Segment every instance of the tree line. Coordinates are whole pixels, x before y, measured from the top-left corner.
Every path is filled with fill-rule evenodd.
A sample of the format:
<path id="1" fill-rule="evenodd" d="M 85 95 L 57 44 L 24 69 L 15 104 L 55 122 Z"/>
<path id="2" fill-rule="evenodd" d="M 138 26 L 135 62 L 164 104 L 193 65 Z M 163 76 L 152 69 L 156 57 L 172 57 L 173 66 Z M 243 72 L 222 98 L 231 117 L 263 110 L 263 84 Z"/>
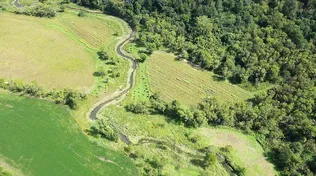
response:
<path id="1" fill-rule="evenodd" d="M 140 102 L 129 105 L 127 109 L 136 113 L 160 113 L 165 115 L 176 122 L 184 124 L 189 127 L 197 127 L 207 125 L 215 126 L 222 125 L 237 128 L 249 133 L 254 133 L 282 175 L 316 175 L 316 131 L 315 127 L 316 115 L 316 93 L 315 86 L 316 71 L 315 67 L 316 59 L 316 0 L 202 0 L 198 1 L 190 0 L 134 0 L 126 1 L 108 0 L 104 1 L 90 0 L 71 0 L 74 2 L 92 8 L 98 8 L 107 13 L 121 17 L 137 30 L 136 42 L 151 51 L 166 47 L 178 55 L 179 59 L 186 59 L 206 69 L 214 72 L 223 79 L 227 79 L 233 83 L 259 85 L 263 83 L 273 84 L 274 87 L 246 102 L 235 104 L 219 104 L 215 99 L 207 99 L 195 107 L 187 107 L 176 101 L 167 103 L 153 95 L 149 102 Z"/>
<path id="2" fill-rule="evenodd" d="M 43 98 L 47 99 L 52 100 L 57 104 L 62 104 L 67 106 L 71 109 L 75 109 L 78 107 L 78 103 L 86 99 L 86 95 L 74 90 L 69 89 L 57 90 L 54 89 L 49 91 L 45 91 L 35 82 L 29 83 L 31 84 L 26 84 L 22 81 L 18 80 L 12 80 L 0 79 L 0 88 L 3 89 L 7 90 L 14 93 L 19 93 L 25 95 L 31 96 L 32 97 Z"/>
<path id="3" fill-rule="evenodd" d="M 188 0 L 135 0 L 122 2 L 113 0 L 102 1 L 92 0 L 73 0 L 73 2 L 90 7 L 99 8 L 104 11 L 121 17 L 128 21 L 139 33 L 137 37 L 137 42 L 151 51 L 164 47 L 168 48 L 182 58 L 200 65 L 205 69 L 213 71 L 222 77 L 236 83 L 250 82 L 255 85 L 263 82 L 280 83 L 285 78 L 293 75 L 296 69 L 296 63 L 312 68 L 306 72 L 315 72 L 315 54 L 316 20 L 315 13 L 316 0 L 310 0 L 305 1 L 289 0 L 207 0 L 198 1 Z"/>
<path id="4" fill-rule="evenodd" d="M 252 99 L 247 102 L 243 102 L 234 104 L 220 104 L 215 98 L 207 98 L 194 107 L 188 107 L 175 100 L 169 103 L 165 103 L 156 93 L 150 97 L 150 101 L 131 103 L 126 106 L 127 110 L 135 113 L 160 114 L 164 115 L 175 123 L 182 124 L 190 128 L 195 128 L 203 126 L 227 126 L 239 129 L 246 133 L 255 135 L 259 143 L 263 146 L 271 161 L 275 164 L 282 175 L 314 175 L 316 172 L 316 128 L 315 124 L 316 116 L 315 112 L 316 92 L 315 86 L 310 82 L 303 85 L 297 82 L 299 78 L 293 78 L 283 86 L 276 87 L 264 93 L 257 95 Z"/>

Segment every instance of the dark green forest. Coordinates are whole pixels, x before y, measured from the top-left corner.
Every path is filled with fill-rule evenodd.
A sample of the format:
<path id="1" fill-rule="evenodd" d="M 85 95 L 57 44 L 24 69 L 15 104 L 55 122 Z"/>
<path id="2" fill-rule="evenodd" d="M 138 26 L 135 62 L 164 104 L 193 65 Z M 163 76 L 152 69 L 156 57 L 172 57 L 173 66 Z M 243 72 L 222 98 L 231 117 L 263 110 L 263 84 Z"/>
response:
<path id="1" fill-rule="evenodd" d="M 101 9 L 106 13 L 118 16 L 124 19 L 137 31 L 136 42 L 140 45 L 146 47 L 149 52 L 163 48 L 167 48 L 172 52 L 177 54 L 179 59 L 186 59 L 200 66 L 217 74 L 220 79 L 226 79 L 235 84 L 249 84 L 256 86 L 264 83 L 271 85 L 270 89 L 247 102 L 230 105 L 223 105 L 212 99 L 207 99 L 195 107 L 185 107 L 178 102 L 164 103 L 157 95 L 153 95 L 150 102 L 133 104 L 126 108 L 137 113 L 148 113 L 152 112 L 164 114 L 168 117 L 189 127 L 197 127 L 203 125 L 223 125 L 237 128 L 256 135 L 258 140 L 265 149 L 266 153 L 282 175 L 316 175 L 316 91 L 315 87 L 316 79 L 316 0 L 310 0 L 128 0 L 124 1 L 112 0 L 72 0 L 80 5 Z"/>

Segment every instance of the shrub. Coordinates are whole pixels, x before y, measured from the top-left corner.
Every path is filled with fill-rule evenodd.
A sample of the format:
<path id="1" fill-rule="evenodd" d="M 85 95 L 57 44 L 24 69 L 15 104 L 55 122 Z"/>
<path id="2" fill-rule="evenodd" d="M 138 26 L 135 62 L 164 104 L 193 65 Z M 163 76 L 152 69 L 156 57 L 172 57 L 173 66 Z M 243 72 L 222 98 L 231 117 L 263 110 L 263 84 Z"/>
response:
<path id="1" fill-rule="evenodd" d="M 46 17 L 51 18 L 56 16 L 56 13 L 54 9 L 50 6 L 45 4 L 39 3 L 38 4 L 30 6 L 31 7 L 27 7 L 24 9 L 16 9 L 15 12 L 17 14 L 22 14 L 32 16 L 42 17 Z"/>
<path id="2" fill-rule="evenodd" d="M 144 62 L 145 62 L 148 56 L 144 53 L 140 53 L 139 55 L 140 57 L 139 61 L 143 63 Z"/>
<path id="3" fill-rule="evenodd" d="M 109 60 L 109 56 L 105 51 L 101 50 L 102 51 L 98 51 L 97 53 L 99 57 L 100 60 Z"/>
<path id="4" fill-rule="evenodd" d="M 32 6 L 30 7 L 29 11 L 26 11 L 26 15 L 28 15 L 40 17 L 46 17 L 51 18 L 56 16 L 56 13 L 54 9 L 50 6 L 39 3 L 38 5 Z"/>
<path id="5" fill-rule="evenodd" d="M 204 158 L 203 163 L 204 161 L 204 166 L 207 167 L 211 166 L 215 164 L 217 160 L 216 154 L 209 152 L 207 152 Z"/>
<path id="6" fill-rule="evenodd" d="M 55 103 L 60 104 L 66 105 L 70 108 L 72 109 L 76 109 L 77 107 L 78 102 L 85 99 L 87 96 L 77 91 L 75 91 L 68 89 L 61 90 L 57 91 L 55 90 L 48 92 L 44 92 L 44 90 L 39 86 L 38 86 L 36 82 L 32 82 L 31 84 L 24 84 L 23 81 L 17 80 L 13 80 L 7 81 L 4 79 L 0 79 L 0 88 L 7 90 L 14 93 L 20 93 L 28 95 L 34 97 L 40 97 L 50 99 L 55 101 Z"/>
<path id="7" fill-rule="evenodd" d="M 78 13 L 78 17 L 85 17 L 86 16 L 85 12 L 81 11 Z"/>
<path id="8" fill-rule="evenodd" d="M 112 129 L 106 120 L 107 119 L 98 119 L 95 124 L 91 127 L 91 131 L 94 135 L 98 135 L 112 141 L 118 141 L 119 137 L 118 132 Z"/>
<path id="9" fill-rule="evenodd" d="M 136 102 L 138 103 L 133 103 L 126 106 L 126 108 L 127 110 L 137 114 L 143 114 L 148 113 L 148 107 L 146 102 Z"/>

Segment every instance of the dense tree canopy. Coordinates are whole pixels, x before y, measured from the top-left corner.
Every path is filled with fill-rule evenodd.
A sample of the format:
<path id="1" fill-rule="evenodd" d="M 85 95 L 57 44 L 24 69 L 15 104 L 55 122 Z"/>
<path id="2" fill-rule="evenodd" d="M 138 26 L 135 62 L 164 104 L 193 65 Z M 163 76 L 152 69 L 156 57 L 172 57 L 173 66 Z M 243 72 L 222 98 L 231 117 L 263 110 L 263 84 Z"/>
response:
<path id="1" fill-rule="evenodd" d="M 178 102 L 166 103 L 159 99 L 157 95 L 152 96 L 149 104 L 141 103 L 129 106 L 130 110 L 139 113 L 157 112 L 165 115 L 177 122 L 181 122 L 190 127 L 196 127 L 206 125 L 223 125 L 238 128 L 250 133 L 255 133 L 263 146 L 283 175 L 316 175 L 316 169 L 316 123 L 316 92 L 315 88 L 316 72 L 316 0 L 310 0 L 161 0 L 128 0 L 124 1 L 114 0 L 72 0 L 79 4 L 100 9 L 123 18 L 138 31 L 137 42 L 151 51 L 166 47 L 183 58 L 200 65 L 205 69 L 213 71 L 224 79 L 227 79 L 234 83 L 249 83 L 256 85 L 265 82 L 273 84 L 273 88 L 247 102 L 231 105 L 223 105 L 212 99 L 207 99 L 194 108 L 185 107 Z"/>
<path id="2" fill-rule="evenodd" d="M 155 50 L 161 47 L 167 47 L 180 55 L 185 55 L 191 61 L 202 66 L 206 69 L 212 70 L 223 77 L 237 83 L 249 82 L 256 84 L 263 82 L 280 83 L 284 77 L 292 75 L 296 68 L 295 66 L 297 62 L 302 63 L 303 67 L 310 64 L 311 72 L 315 73 L 314 65 L 315 61 L 316 14 L 315 10 L 316 0 L 303 1 L 291 0 L 240 0 L 236 1 L 230 0 L 203 0 L 199 1 L 187 0 L 133 0 L 124 2 L 115 0 L 104 1 L 90 0 L 73 0 L 80 4 L 92 7 L 97 7 L 103 9 L 107 12 L 124 18 L 139 31 L 138 42 L 151 50 Z"/>

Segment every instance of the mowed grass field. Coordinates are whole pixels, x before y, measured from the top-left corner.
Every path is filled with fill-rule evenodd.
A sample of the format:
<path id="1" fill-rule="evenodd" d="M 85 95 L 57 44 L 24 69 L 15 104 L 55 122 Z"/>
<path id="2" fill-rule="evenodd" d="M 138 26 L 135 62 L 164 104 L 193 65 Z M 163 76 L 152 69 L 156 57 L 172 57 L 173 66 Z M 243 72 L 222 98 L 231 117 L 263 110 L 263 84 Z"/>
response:
<path id="1" fill-rule="evenodd" d="M 99 15 L 87 14 L 84 18 L 77 17 L 78 11 L 69 10 L 52 19 L 32 17 L 8 13 L 4 12 L 0 12 L 0 37 L 1 41 L 0 46 L 0 77 L 24 80 L 26 82 L 36 81 L 37 83 L 45 88 L 68 88 L 81 90 L 85 91 L 91 88 L 95 80 L 93 74 L 98 64 L 97 51 L 103 47 L 114 47 L 118 37 L 123 34 L 123 30 L 119 20 L 103 15 Z"/>
<path id="2" fill-rule="evenodd" d="M 146 62 L 146 68 L 149 79 L 149 87 L 152 92 L 158 92 L 162 97 L 164 99 L 168 101 L 177 100 L 185 104 L 191 105 L 195 105 L 199 102 L 204 98 L 209 97 L 214 97 L 221 102 L 236 102 L 245 100 L 251 97 L 252 93 L 245 90 L 237 86 L 224 81 L 218 81 L 214 80 L 213 76 L 215 75 L 210 72 L 199 70 L 194 68 L 188 64 L 182 61 L 175 61 L 175 55 L 164 52 L 154 52 L 152 56 Z"/>
<path id="3" fill-rule="evenodd" d="M 70 176 L 125 175 L 137 175 L 137 170 L 131 161 L 121 153 L 93 144 L 82 132 L 69 113 L 65 108 L 43 100 L 33 99 L 9 95 L 1 93 L 0 96 L 0 159 L 2 167 L 11 166 L 19 170 L 25 175 L 40 176 L 54 176 L 61 175 Z"/>

